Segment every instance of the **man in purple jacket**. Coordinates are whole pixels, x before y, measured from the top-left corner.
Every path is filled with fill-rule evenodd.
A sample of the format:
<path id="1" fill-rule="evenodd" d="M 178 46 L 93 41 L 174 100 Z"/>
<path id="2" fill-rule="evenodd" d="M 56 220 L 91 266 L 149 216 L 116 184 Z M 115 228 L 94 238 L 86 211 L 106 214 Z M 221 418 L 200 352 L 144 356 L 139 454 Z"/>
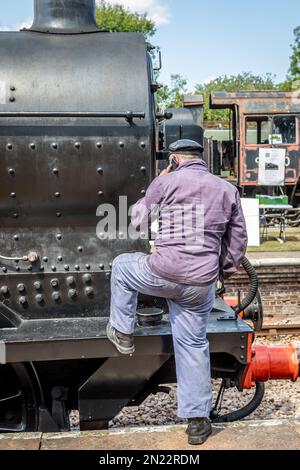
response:
<path id="1" fill-rule="evenodd" d="M 204 147 L 191 140 L 180 140 L 170 146 L 170 165 L 151 184 L 144 198 L 133 207 L 131 220 L 134 227 L 141 227 L 157 218 L 159 222 L 159 228 L 155 244 L 155 252 L 150 255 L 139 253 L 124 254 L 115 259 L 113 265 L 111 283 L 111 316 L 107 328 L 107 336 L 121 354 L 133 354 L 135 350 L 133 337 L 138 293 L 159 297 L 167 299 L 173 336 L 178 386 L 178 416 L 190 420 L 187 431 L 189 443 L 195 445 L 204 443 L 212 432 L 209 419 L 212 399 L 209 345 L 207 338 L 207 323 L 214 304 L 216 281 L 220 278 L 227 278 L 236 272 L 245 253 L 247 244 L 247 233 L 238 190 L 230 184 L 211 174 L 201 156 Z M 178 168 L 173 171 L 174 161 Z"/>

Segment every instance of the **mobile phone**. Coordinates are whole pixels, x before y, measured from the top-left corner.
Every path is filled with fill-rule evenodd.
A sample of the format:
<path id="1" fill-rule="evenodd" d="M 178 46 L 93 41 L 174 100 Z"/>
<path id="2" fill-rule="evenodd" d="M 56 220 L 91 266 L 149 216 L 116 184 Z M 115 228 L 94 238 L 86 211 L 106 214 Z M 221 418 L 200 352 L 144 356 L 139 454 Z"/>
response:
<path id="1" fill-rule="evenodd" d="M 172 169 L 173 171 L 177 169 L 178 167 L 178 165 L 175 160 L 175 158 L 173 155 L 172 160 Z"/>

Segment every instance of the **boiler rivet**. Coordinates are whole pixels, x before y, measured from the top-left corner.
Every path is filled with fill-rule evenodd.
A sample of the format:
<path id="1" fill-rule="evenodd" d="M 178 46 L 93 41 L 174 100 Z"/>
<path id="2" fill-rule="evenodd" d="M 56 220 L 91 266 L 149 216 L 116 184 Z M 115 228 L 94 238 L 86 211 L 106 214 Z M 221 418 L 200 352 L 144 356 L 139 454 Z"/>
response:
<path id="1" fill-rule="evenodd" d="M 20 272 L 20 267 L 18 265 L 16 268 L 16 272 Z"/>
<path id="2" fill-rule="evenodd" d="M 99 174 L 103 173 L 103 170 L 100 166 L 98 169 L 97 167 L 97 171 Z"/>
<path id="3" fill-rule="evenodd" d="M 37 146 L 33 143 L 32 144 L 31 142 L 30 147 L 33 151 L 36 147 Z"/>
<path id="4" fill-rule="evenodd" d="M 61 255 L 57 257 L 57 259 L 60 263 L 63 259 L 63 258 Z"/>
<path id="5" fill-rule="evenodd" d="M 58 147 L 57 143 L 52 143 L 52 147 L 53 149 L 57 149 Z"/>
<path id="6" fill-rule="evenodd" d="M 246 358 L 242 355 L 241 357 L 240 355 L 240 359 L 243 360 Z"/>
<path id="7" fill-rule="evenodd" d="M 99 191 L 98 194 L 99 196 L 103 196 L 103 191 Z"/>
<path id="8" fill-rule="evenodd" d="M 11 167 L 8 171 L 8 172 L 10 175 L 14 175 L 15 174 L 15 170 L 12 168 Z"/>
<path id="9" fill-rule="evenodd" d="M 47 257 L 43 257 L 43 261 L 47 263 L 48 262 L 48 258 Z"/>
<path id="10" fill-rule="evenodd" d="M 20 216 L 16 213 L 14 213 L 13 216 L 14 218 L 18 218 Z"/>
<path id="11" fill-rule="evenodd" d="M 119 145 L 122 149 L 124 146 L 124 142 L 120 141 L 122 142 L 119 142 Z"/>
<path id="12" fill-rule="evenodd" d="M 11 86 L 10 89 L 11 91 L 15 91 L 16 90 L 15 86 Z"/>
<path id="13" fill-rule="evenodd" d="M 86 269 L 89 270 L 91 269 L 91 266 L 88 264 L 86 264 Z"/>
<path id="14" fill-rule="evenodd" d="M 43 295 L 41 294 L 37 294 L 35 298 L 37 303 L 42 303 L 44 299 L 43 300 Z"/>
<path id="15" fill-rule="evenodd" d="M 141 192 L 142 195 L 145 195 L 146 193 L 145 189 L 144 191 L 143 189 Z"/>
<path id="16" fill-rule="evenodd" d="M 14 237 L 13 237 L 15 241 L 18 241 L 19 240 L 19 236 L 18 235 L 14 235 Z"/>
<path id="17" fill-rule="evenodd" d="M 25 296 L 21 296 L 23 297 L 20 297 L 19 301 L 21 305 L 23 305 L 27 304 L 27 298 Z"/>
<path id="18" fill-rule="evenodd" d="M 56 192 L 55 195 L 55 197 L 59 198 L 60 197 L 60 193 L 58 192 Z"/>
<path id="19" fill-rule="evenodd" d="M 17 193 L 13 192 L 11 193 L 10 194 L 11 199 L 12 198 L 16 198 L 16 194 Z"/>
<path id="20" fill-rule="evenodd" d="M 103 270 L 105 266 L 103 265 L 105 264 L 100 264 L 99 267 L 102 271 Z"/>
<path id="21" fill-rule="evenodd" d="M 58 301 L 60 300 L 60 296 L 59 292 L 54 292 L 52 295 L 52 299 L 57 302 Z"/>
<path id="22" fill-rule="evenodd" d="M 69 269 L 69 265 L 65 265 L 64 268 L 66 271 L 69 271 L 70 267 Z"/>
<path id="23" fill-rule="evenodd" d="M 36 281 L 35 283 L 34 281 L 34 286 L 36 290 L 40 290 L 42 286 L 42 285 L 40 281 Z"/>
<path id="24" fill-rule="evenodd" d="M 72 276 L 71 276 L 67 278 L 67 283 L 70 287 L 71 286 L 75 284 L 75 278 Z"/>
<path id="25" fill-rule="evenodd" d="M 142 166 L 140 169 L 141 172 L 146 172 L 147 171 L 146 167 Z"/>
<path id="26" fill-rule="evenodd" d="M 145 148 L 146 146 L 145 142 L 142 142 L 141 145 L 142 148 Z"/>
<path id="27" fill-rule="evenodd" d="M 12 96 L 9 98 L 10 102 L 14 102 L 15 101 L 15 97 Z"/>
<path id="28" fill-rule="evenodd" d="M 11 143 L 8 143 L 7 145 L 7 149 L 10 150 L 12 150 L 13 146 Z"/>
<path id="29" fill-rule="evenodd" d="M 2 286 L 0 290 L 3 295 L 7 295 L 9 291 L 8 287 L 6 286 Z"/>
<path id="30" fill-rule="evenodd" d="M 76 142 L 75 144 L 75 148 L 79 149 L 80 147 L 80 142 Z"/>
<path id="31" fill-rule="evenodd" d="M 40 271 L 44 271 L 45 267 L 44 269 L 44 266 L 40 266 Z"/>
<path id="32" fill-rule="evenodd" d="M 97 142 L 97 143 L 96 145 L 99 150 L 100 148 L 101 150 L 102 146 L 101 142 Z"/>
<path id="33" fill-rule="evenodd" d="M 17 288 L 19 292 L 24 292 L 25 290 L 25 285 L 23 284 L 18 284 Z"/>
<path id="34" fill-rule="evenodd" d="M 7 272 L 7 268 L 6 267 L 2 267 L 2 270 L 5 274 Z"/>
<path id="35" fill-rule="evenodd" d="M 80 266 L 79 265 L 75 265 L 75 270 L 78 271 L 80 270 Z"/>
<path id="36" fill-rule="evenodd" d="M 62 213 L 61 212 L 57 212 L 56 215 L 56 217 L 60 218 L 62 215 Z"/>
<path id="37" fill-rule="evenodd" d="M 68 295 L 70 299 L 73 299 L 77 297 L 77 291 L 75 289 L 71 289 L 71 291 L 70 289 Z"/>
<path id="38" fill-rule="evenodd" d="M 54 288 L 58 287 L 59 286 L 59 282 L 58 279 L 52 279 L 50 282 L 51 286 Z"/>
<path id="39" fill-rule="evenodd" d="M 61 240 L 62 239 L 62 235 L 61 234 L 57 234 L 57 237 L 56 235 L 57 240 Z"/>
<path id="40" fill-rule="evenodd" d="M 54 174 L 58 174 L 59 173 L 59 169 L 58 168 L 54 168 L 53 171 Z"/>
<path id="41" fill-rule="evenodd" d="M 92 276 L 89 274 L 85 274 L 83 277 L 83 281 L 86 283 L 90 283 L 92 280 Z"/>
<path id="42" fill-rule="evenodd" d="M 78 246 L 78 248 L 77 248 L 79 252 L 82 252 L 83 251 L 83 247 L 82 246 Z"/>
<path id="43" fill-rule="evenodd" d="M 52 264 L 51 269 L 54 273 L 56 271 L 56 267 L 53 265 Z"/>
<path id="44" fill-rule="evenodd" d="M 92 296 L 94 292 L 93 288 L 92 287 L 89 287 L 85 288 L 85 294 L 88 296 Z"/>

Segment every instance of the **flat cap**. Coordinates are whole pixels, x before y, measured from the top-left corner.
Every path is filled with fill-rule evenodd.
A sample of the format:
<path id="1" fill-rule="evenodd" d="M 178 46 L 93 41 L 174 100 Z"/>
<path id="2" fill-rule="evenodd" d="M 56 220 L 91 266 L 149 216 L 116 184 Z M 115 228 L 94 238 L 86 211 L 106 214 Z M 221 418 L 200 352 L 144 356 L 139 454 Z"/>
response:
<path id="1" fill-rule="evenodd" d="M 173 143 L 169 146 L 169 151 L 172 153 L 182 153 L 186 154 L 191 153 L 200 153 L 200 154 L 204 152 L 204 150 L 203 146 L 195 141 L 187 139 L 183 139 L 177 141 Z"/>

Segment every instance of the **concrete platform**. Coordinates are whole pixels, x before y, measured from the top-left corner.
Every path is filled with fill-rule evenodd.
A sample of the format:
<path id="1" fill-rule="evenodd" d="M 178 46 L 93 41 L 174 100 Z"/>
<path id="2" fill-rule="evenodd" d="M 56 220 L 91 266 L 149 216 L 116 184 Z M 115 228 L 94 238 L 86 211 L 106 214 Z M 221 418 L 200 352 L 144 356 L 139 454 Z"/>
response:
<path id="1" fill-rule="evenodd" d="M 235 450 L 300 450 L 300 420 L 272 420 L 268 421 L 253 421 L 241 422 L 228 425 L 216 425 L 212 436 L 206 444 L 200 447 L 188 446 L 185 432 L 186 426 L 168 427 L 140 428 L 92 432 L 57 434 L 48 434 L 0 435 L 0 450 L 96 450 L 100 451 L 115 450 Z"/>
<path id="2" fill-rule="evenodd" d="M 247 253 L 247 257 L 253 265 L 255 267 L 282 266 L 300 266 L 300 251 L 296 252 L 251 252 Z"/>

